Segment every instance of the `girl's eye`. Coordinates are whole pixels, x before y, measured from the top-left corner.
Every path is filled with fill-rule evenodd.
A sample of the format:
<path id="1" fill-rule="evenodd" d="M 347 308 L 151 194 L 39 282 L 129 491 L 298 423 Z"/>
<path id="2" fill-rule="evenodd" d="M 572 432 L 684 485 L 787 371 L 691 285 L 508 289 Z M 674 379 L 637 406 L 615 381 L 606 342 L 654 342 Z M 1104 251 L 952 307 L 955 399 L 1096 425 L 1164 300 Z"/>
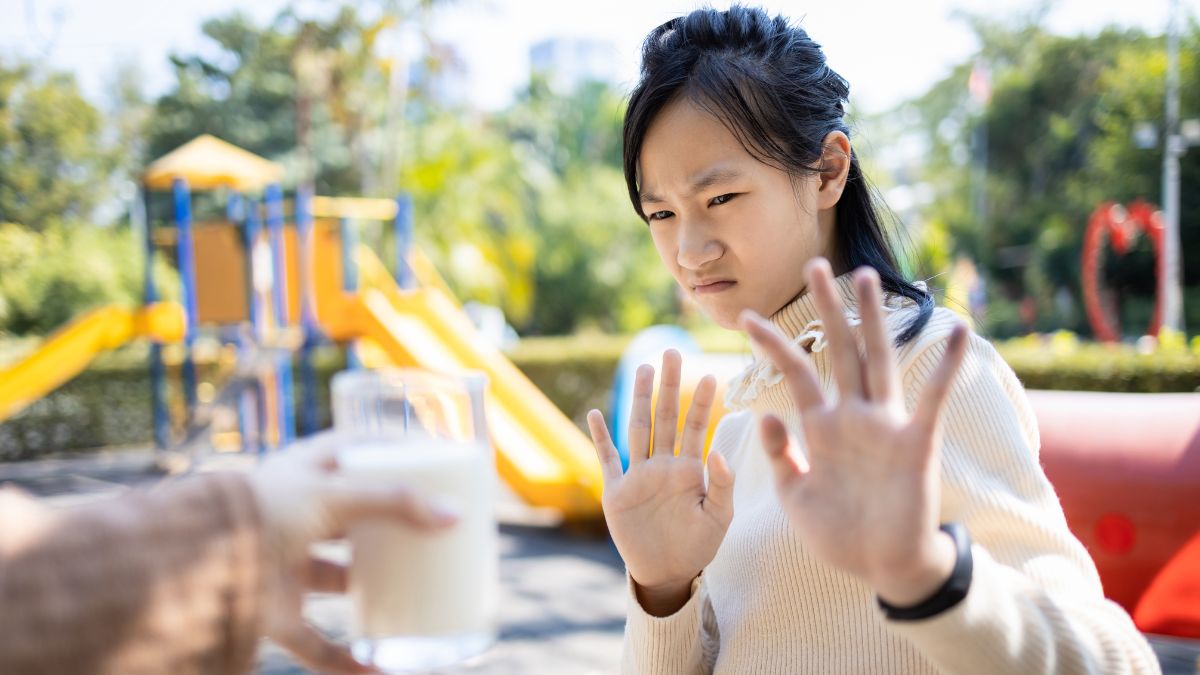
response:
<path id="1" fill-rule="evenodd" d="M 738 195 L 735 193 L 730 193 L 717 196 L 711 199 L 709 203 L 711 205 L 717 205 L 724 204 L 732 200 L 732 199 Z"/>
<path id="2" fill-rule="evenodd" d="M 651 213 L 647 217 L 648 221 L 660 220 L 668 218 L 674 214 L 672 212 L 663 210 Z"/>

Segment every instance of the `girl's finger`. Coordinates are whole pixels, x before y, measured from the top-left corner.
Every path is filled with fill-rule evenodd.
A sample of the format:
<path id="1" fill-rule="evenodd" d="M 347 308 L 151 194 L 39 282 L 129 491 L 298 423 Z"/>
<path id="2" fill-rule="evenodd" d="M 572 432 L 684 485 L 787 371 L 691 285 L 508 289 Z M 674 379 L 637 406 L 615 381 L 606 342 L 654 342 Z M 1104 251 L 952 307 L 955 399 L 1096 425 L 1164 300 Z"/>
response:
<path id="1" fill-rule="evenodd" d="M 809 290 L 813 293 L 816 306 L 824 327 L 828 346 L 831 350 L 832 370 L 842 398 L 863 396 L 862 370 L 857 346 L 844 313 L 844 305 L 836 291 L 832 271 L 828 261 L 819 257 L 809 262 L 805 270 Z"/>
<path id="2" fill-rule="evenodd" d="M 618 451 L 613 443 L 602 413 L 598 410 L 591 410 L 588 414 L 587 419 L 589 428 L 601 467 L 605 485 L 609 485 L 620 478 L 622 474 L 622 466 Z"/>
<path id="3" fill-rule="evenodd" d="M 715 399 L 716 381 L 712 375 L 707 375 L 702 378 L 695 391 L 686 418 L 681 447 L 680 456 L 693 458 L 699 460 L 703 455 L 711 413 Z"/>
<path id="4" fill-rule="evenodd" d="M 888 337 L 883 315 L 879 276 L 875 269 L 863 268 L 855 273 L 854 279 L 858 301 L 858 306 L 866 349 L 866 398 L 878 402 L 887 402 L 897 391 L 895 357 Z"/>
<path id="5" fill-rule="evenodd" d="M 927 433 L 932 433 L 936 429 L 939 417 L 951 387 L 963 360 L 966 350 L 968 335 L 966 327 L 960 323 L 954 327 L 947 341 L 946 349 L 941 362 L 924 387 L 914 412 L 913 424 Z"/>
<path id="6" fill-rule="evenodd" d="M 723 456 L 718 452 L 711 452 L 707 461 L 708 470 L 708 489 L 705 499 L 705 509 L 712 508 L 718 513 L 731 514 L 733 509 L 733 501 L 732 494 L 735 476 L 733 471 Z"/>
<path id="7" fill-rule="evenodd" d="M 629 462 L 631 467 L 647 459 L 650 452 L 651 416 L 654 370 L 652 366 L 644 364 L 637 369 L 635 377 L 634 393 L 628 428 Z"/>
<path id="8" fill-rule="evenodd" d="M 791 344 L 772 326 L 752 311 L 746 310 L 741 317 L 741 326 L 754 341 L 762 347 L 764 353 L 775 365 L 784 376 L 791 394 L 802 413 L 824 405 L 824 397 L 821 391 L 818 379 L 807 356 L 798 348 Z"/>
<path id="9" fill-rule="evenodd" d="M 662 366 L 653 434 L 652 454 L 663 453 L 668 456 L 674 456 L 679 414 L 682 357 L 677 350 L 670 349 L 663 353 Z"/>

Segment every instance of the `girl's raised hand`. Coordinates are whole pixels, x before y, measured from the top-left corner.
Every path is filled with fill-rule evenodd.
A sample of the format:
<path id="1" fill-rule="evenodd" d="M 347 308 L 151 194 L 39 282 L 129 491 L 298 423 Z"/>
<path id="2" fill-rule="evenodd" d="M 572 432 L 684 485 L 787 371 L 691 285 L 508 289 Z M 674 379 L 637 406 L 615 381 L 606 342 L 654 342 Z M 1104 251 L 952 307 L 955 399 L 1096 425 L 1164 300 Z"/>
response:
<path id="1" fill-rule="evenodd" d="M 906 412 L 898 371 L 884 323 L 879 278 L 874 269 L 859 270 L 854 277 L 866 355 L 861 357 L 835 289 L 831 268 L 825 259 L 816 259 L 806 269 L 809 291 L 813 293 L 824 327 L 838 393 L 837 401 L 826 401 L 810 358 L 761 318 L 747 311 L 741 324 L 782 373 L 800 413 L 808 456 L 807 462 L 790 445 L 787 429 L 779 418 L 768 415 L 762 422 L 762 440 L 775 471 L 778 495 L 794 529 L 817 558 L 863 579 L 887 602 L 899 606 L 916 604 L 933 593 L 949 577 L 955 559 L 953 540 L 939 532 L 940 481 L 937 451 L 940 441 L 938 418 L 965 351 L 967 333 L 963 325 L 956 326 L 949 339 L 944 359 L 925 386 L 913 415 Z"/>
<path id="2" fill-rule="evenodd" d="M 603 509 L 612 538 L 634 581 L 643 607 L 652 614 L 667 615 L 681 607 L 689 597 L 691 583 L 715 555 L 732 519 L 733 474 L 719 453 L 710 453 L 708 485 L 705 481 L 703 453 L 716 386 L 713 376 L 705 376 L 698 385 L 685 423 L 679 455 L 674 454 L 678 426 L 681 359 L 679 352 L 669 349 L 663 356 L 662 377 L 654 422 L 651 416 L 654 368 L 645 364 L 637 370 L 629 427 L 630 465 L 625 473 L 600 411 L 592 410 L 587 417 L 604 476 Z"/>

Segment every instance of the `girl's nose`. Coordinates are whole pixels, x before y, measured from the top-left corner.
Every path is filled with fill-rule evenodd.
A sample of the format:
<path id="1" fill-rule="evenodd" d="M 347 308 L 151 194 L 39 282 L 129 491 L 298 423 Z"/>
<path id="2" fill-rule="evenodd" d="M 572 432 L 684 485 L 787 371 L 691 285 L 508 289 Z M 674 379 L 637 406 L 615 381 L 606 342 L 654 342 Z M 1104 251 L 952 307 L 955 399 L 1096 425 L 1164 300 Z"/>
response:
<path id="1" fill-rule="evenodd" d="M 679 230 L 679 236 L 677 254 L 677 264 L 684 268 L 697 270 L 721 257 L 724 250 L 723 246 L 709 235 L 706 227 L 684 224 Z"/>

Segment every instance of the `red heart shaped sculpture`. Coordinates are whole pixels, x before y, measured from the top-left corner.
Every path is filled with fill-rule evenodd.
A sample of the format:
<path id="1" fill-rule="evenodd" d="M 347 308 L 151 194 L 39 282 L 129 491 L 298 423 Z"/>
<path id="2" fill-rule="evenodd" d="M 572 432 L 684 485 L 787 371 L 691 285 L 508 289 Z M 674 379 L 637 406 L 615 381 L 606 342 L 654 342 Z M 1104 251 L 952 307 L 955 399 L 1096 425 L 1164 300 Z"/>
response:
<path id="1" fill-rule="evenodd" d="M 1106 239 L 1118 254 L 1124 254 L 1139 234 L 1145 234 L 1154 245 L 1156 288 L 1154 312 L 1146 334 L 1157 335 L 1161 325 L 1164 274 L 1163 241 L 1163 228 L 1160 212 L 1144 201 L 1137 200 L 1127 208 L 1112 202 L 1103 202 L 1091 215 L 1085 235 L 1082 256 L 1082 283 L 1085 304 L 1089 322 L 1097 339 L 1109 342 L 1119 341 L 1121 332 L 1118 318 L 1108 304 L 1101 302 L 1102 282 L 1100 268 L 1101 255 Z"/>

